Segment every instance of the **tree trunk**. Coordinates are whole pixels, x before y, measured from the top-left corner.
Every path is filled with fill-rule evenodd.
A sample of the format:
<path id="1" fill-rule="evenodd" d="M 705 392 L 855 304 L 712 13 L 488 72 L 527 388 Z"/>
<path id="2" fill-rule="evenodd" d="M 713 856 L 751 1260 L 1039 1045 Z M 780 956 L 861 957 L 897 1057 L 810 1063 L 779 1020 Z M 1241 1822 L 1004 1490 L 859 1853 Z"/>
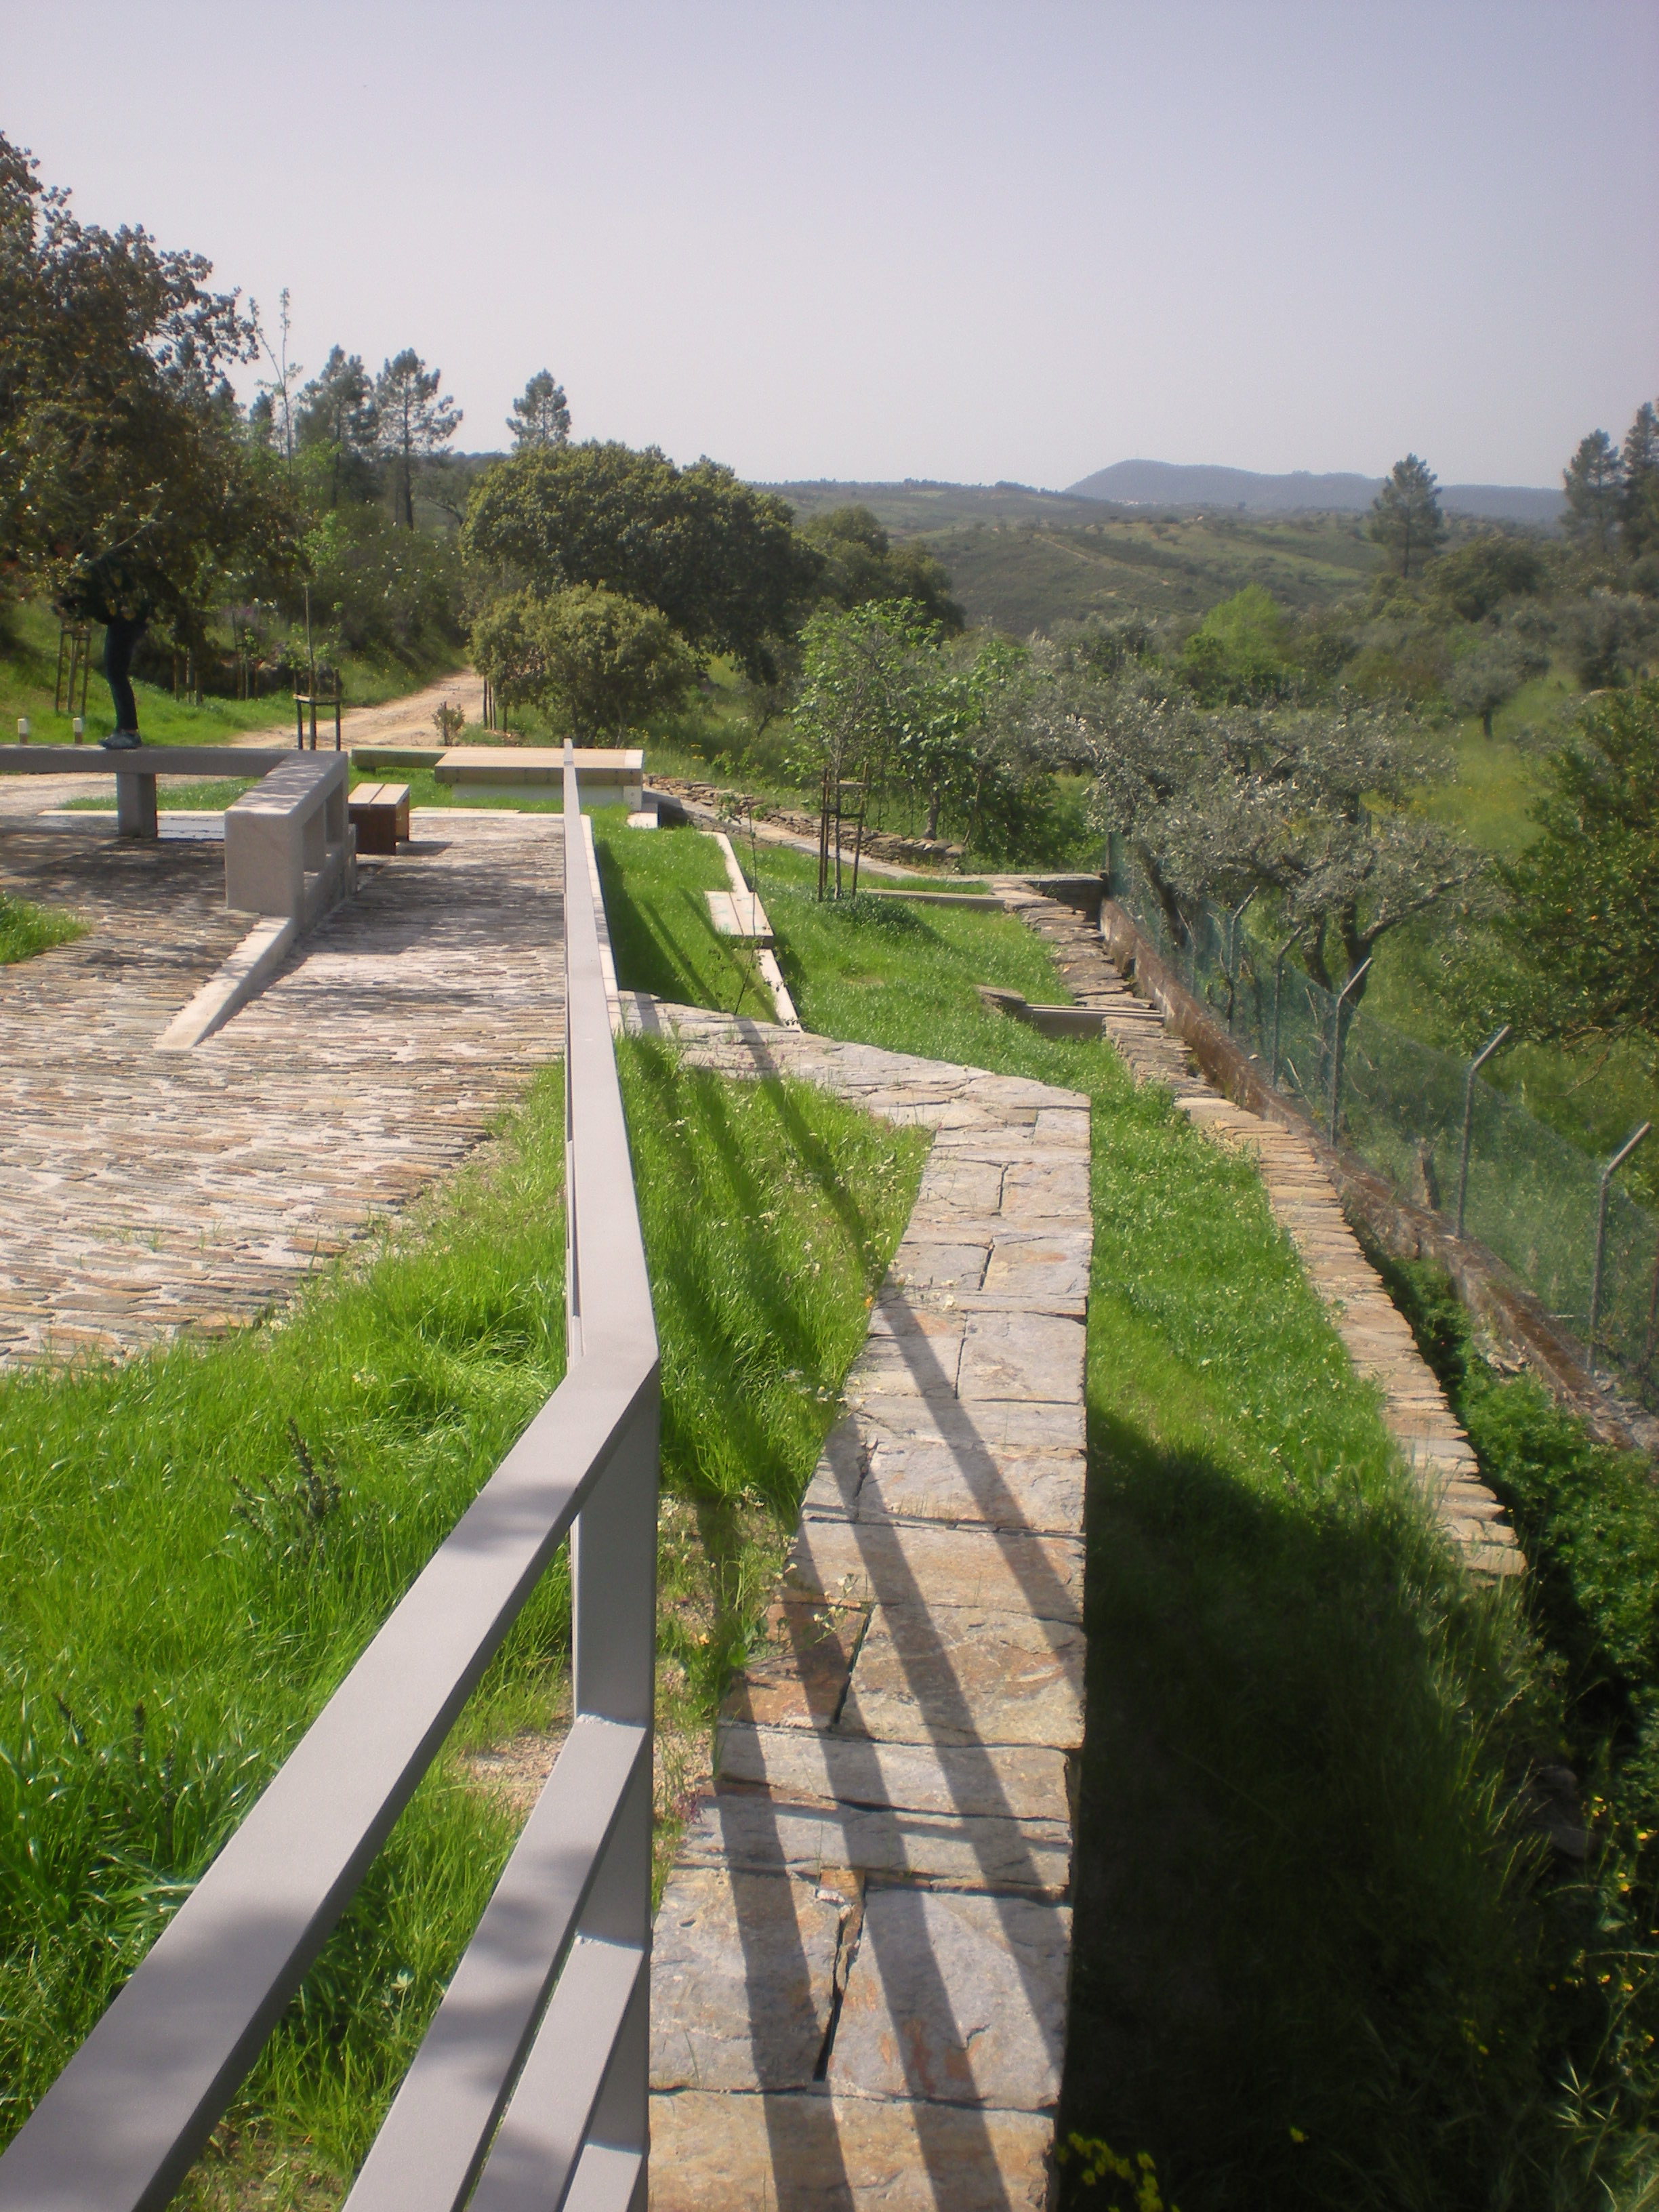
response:
<path id="1" fill-rule="evenodd" d="M 931 789 L 926 832 L 927 840 L 933 841 L 937 837 L 941 801 L 940 786 L 936 781 Z"/>
<path id="2" fill-rule="evenodd" d="M 116 731 L 138 734 L 137 707 L 129 672 L 137 646 L 147 625 L 144 619 L 113 618 L 106 623 L 102 665 L 114 709 Z"/>

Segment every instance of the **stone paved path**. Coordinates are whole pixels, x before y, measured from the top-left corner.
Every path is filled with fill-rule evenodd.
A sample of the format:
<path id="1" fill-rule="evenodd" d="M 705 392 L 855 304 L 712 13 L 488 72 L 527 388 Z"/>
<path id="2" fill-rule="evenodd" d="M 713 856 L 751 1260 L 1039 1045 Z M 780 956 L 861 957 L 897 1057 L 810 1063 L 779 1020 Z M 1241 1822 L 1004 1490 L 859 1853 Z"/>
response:
<path id="1" fill-rule="evenodd" d="M 1252 1154 L 1273 1212 L 1295 1245 L 1310 1281 L 1329 1306 L 1357 1372 L 1377 1382 L 1383 1395 L 1385 1421 L 1439 1521 L 1472 1571 L 1496 1577 L 1525 1571 L 1525 1558 L 1494 1494 L 1480 1480 L 1474 1454 L 1413 1335 L 1351 1230 L 1334 1188 L 1307 1138 L 1231 1103 L 1196 1072 L 1182 1041 L 1166 1031 L 1158 1009 L 1136 997 L 1108 953 L 1097 927 L 1078 910 L 1036 894 L 1021 878 L 999 878 L 992 886 L 1049 945 L 1076 1002 L 1102 1011 L 1106 1036 L 1139 1079 L 1166 1084 L 1179 1108 L 1214 1141 Z"/>
<path id="2" fill-rule="evenodd" d="M 266 993 L 192 1054 L 158 1054 L 154 1039 L 236 945 L 248 921 L 224 909 L 222 847 L 197 841 L 118 842 L 99 817 L 58 827 L 8 822 L 0 832 L 0 888 L 76 911 L 94 925 L 88 937 L 0 971 L 0 1364 L 91 1349 L 127 1352 L 187 1324 L 216 1328 L 252 1319 L 380 1215 L 393 1211 L 477 1142 L 491 1115 L 562 1048 L 562 824 L 556 816 L 416 813 L 412 855 L 363 872 L 363 889 L 301 944 Z"/>
<path id="3" fill-rule="evenodd" d="M 1091 1243 L 1087 1099 L 1039 1085 L 623 995 L 628 1027 L 674 1030 L 689 1060 L 736 1075 L 788 1072 L 933 1134 L 919 1194 L 806 1498 L 767 1644 L 729 1699 L 718 1736 L 714 1787 L 687 1827 L 657 1920 L 653 1972 L 653 2208 L 658 2212 L 713 2206 L 825 2212 L 884 2207 L 996 2212 L 1043 2205 L 1063 2051 L 1070 1932 L 1070 1762 L 1082 1743 L 1085 1322 Z"/>

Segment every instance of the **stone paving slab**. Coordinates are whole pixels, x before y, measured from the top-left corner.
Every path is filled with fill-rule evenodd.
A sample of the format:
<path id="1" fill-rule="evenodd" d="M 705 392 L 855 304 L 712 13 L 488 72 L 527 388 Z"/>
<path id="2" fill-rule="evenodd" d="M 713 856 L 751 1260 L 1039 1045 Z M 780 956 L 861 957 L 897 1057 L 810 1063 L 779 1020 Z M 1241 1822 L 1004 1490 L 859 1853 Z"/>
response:
<path id="1" fill-rule="evenodd" d="M 655 1922 L 652 1968 L 651 2077 L 660 2089 L 746 2090 L 806 2087 L 812 2082 L 826 2039 L 837 1989 L 842 1927 L 851 1908 L 849 1899 L 818 1881 L 787 1871 L 753 1872 L 720 1864 L 679 1864 L 672 1872 Z"/>
<path id="2" fill-rule="evenodd" d="M 763 1785 L 781 1799 L 822 1798 L 850 1805 L 950 1815 L 1031 1821 L 1070 1822 L 1066 1754 L 1056 1749 L 1033 1746 L 943 1747 L 886 1744 L 799 1729 L 757 1728 L 727 1721 L 718 1730 L 715 1764 L 716 1784 Z"/>
<path id="3" fill-rule="evenodd" d="M 1043 1086 L 666 1007 L 625 995 L 623 1018 L 678 1039 L 689 1060 L 730 1073 L 793 1073 L 934 1134 L 917 1199 L 808 1492 L 767 1640 L 729 1696 L 717 1740 L 714 1794 L 686 1830 L 669 1895 L 693 1872 L 852 1884 L 863 1902 L 842 1924 L 843 1992 L 813 2084 L 757 2142 L 753 2097 L 656 2100 L 695 2136 L 694 2163 L 730 2130 L 755 2142 L 759 2202 L 788 2203 L 970 2205 L 1040 2202 L 1063 2036 L 1070 1848 L 1069 1760 L 1081 1743 L 1085 1318 L 1091 1245 L 1087 1101 Z M 737 2002 L 711 1967 L 696 2004 L 728 2021 L 734 2049 L 745 2032 Z M 696 1946 L 732 1958 L 735 1942 L 712 1905 Z M 960 2135 L 964 2100 L 996 2107 Z M 798 2114 L 818 2116 L 809 2163 Z M 732 2201 L 731 2161 L 720 2165 L 718 2202 Z M 872 2141 L 901 2162 L 869 2164 Z M 679 2087 L 665 2064 L 654 2087 Z"/>
<path id="4" fill-rule="evenodd" d="M 859 1647 L 850 1685 L 835 1724 L 838 1733 L 898 1742 L 945 1744 L 1043 1744 L 1070 1750 L 1082 1742 L 1085 1637 L 1080 1627 L 1020 1613 L 933 1604 L 925 1608 L 876 1607 Z"/>
<path id="5" fill-rule="evenodd" d="M 1072 1918 L 1069 1907 L 1017 1898 L 870 1886 L 866 1893 L 860 1943 L 848 1978 L 827 2076 L 832 2093 L 882 2099 L 922 2098 L 939 2102 L 1048 2111 L 1059 2101 Z"/>
<path id="6" fill-rule="evenodd" d="M 1072 1844 L 1069 1825 L 1063 1820 L 1020 1821 L 1008 1817 L 941 1815 L 824 1802 L 796 1805 L 764 1792 L 727 1791 L 702 1800 L 678 1846 L 679 1864 L 775 1871 L 785 1868 L 817 1876 L 836 1870 L 911 1881 L 925 1886 L 1017 1893 L 1060 1900 L 1068 1893 Z"/>
<path id="7" fill-rule="evenodd" d="M 652 2096 L 651 2212 L 1040 2212 L 1048 2201 L 1051 2118 L 1044 2113 L 988 2112 L 921 2102 L 884 2102 L 817 2095 L 722 2095 L 690 2093 Z"/>
<path id="8" fill-rule="evenodd" d="M 1084 1550 L 1081 1541 L 1005 1531 L 896 1522 L 854 1522 L 837 1518 L 803 1521 L 785 1567 L 790 1587 L 837 1601 L 988 1607 L 1005 1611 L 1027 1611 L 1043 1620 L 1075 1623 L 1082 1620 Z"/>

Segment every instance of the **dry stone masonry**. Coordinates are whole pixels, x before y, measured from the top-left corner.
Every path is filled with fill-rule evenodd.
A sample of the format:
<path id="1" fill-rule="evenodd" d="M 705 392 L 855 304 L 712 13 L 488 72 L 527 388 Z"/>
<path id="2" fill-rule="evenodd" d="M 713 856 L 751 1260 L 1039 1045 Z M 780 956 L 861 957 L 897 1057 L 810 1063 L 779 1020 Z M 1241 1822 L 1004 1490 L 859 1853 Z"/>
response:
<path id="1" fill-rule="evenodd" d="M 909 2208 L 997 2212 L 1044 2204 L 1063 2051 L 1071 1928 L 1069 1764 L 1082 1744 L 1085 1330 L 1091 1243 L 1087 1099 L 1040 1085 L 622 995 L 629 1028 L 672 1030 L 688 1060 L 732 1075 L 787 1074 L 819 1083 L 875 1113 L 933 1133 L 918 1199 L 806 1497 L 765 1646 L 728 1699 L 718 1735 L 714 1784 L 686 1828 L 657 1921 L 653 1973 L 653 2208 Z"/>

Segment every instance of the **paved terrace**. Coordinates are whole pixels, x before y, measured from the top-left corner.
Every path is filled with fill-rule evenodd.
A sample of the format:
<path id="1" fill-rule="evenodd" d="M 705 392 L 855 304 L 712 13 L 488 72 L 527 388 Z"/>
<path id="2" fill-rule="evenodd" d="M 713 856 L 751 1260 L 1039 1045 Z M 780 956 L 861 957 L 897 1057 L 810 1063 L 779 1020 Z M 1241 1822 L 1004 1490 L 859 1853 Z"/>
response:
<path id="1" fill-rule="evenodd" d="M 477 1141 L 490 1116 L 562 1048 L 562 854 L 559 817 L 445 813 L 416 820 L 414 854 L 362 872 L 362 890 L 307 939 L 264 994 L 192 1053 L 160 1054 L 154 1040 L 239 942 L 250 921 L 225 910 L 222 845 L 167 834 L 154 845 L 116 840 L 108 816 L 53 824 L 11 819 L 0 827 L 0 889 L 75 911 L 93 926 L 83 939 L 0 972 L 0 1363 L 94 1350 L 128 1353 L 185 1325 L 217 1328 L 252 1320 L 380 1215 L 401 1205 Z"/>

